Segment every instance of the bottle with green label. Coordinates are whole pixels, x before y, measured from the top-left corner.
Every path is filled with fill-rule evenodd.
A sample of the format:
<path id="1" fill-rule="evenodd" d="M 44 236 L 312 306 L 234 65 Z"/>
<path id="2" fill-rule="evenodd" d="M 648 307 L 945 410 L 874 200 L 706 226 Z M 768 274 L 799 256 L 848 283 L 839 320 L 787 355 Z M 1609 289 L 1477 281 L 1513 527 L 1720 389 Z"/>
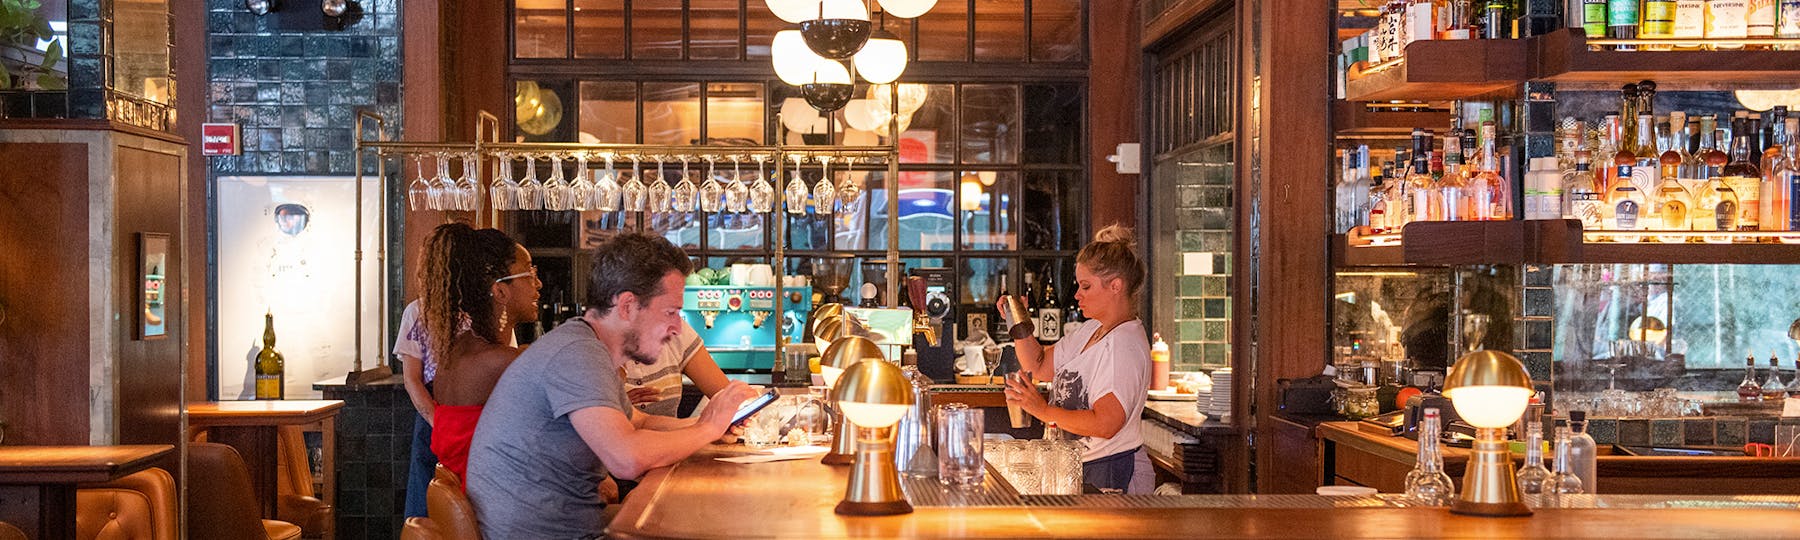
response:
<path id="1" fill-rule="evenodd" d="M 1640 36 L 1647 39 L 1665 39 L 1674 37 L 1674 25 L 1678 8 L 1676 0 L 1644 0 L 1641 15 L 1642 19 L 1639 31 Z M 1652 45 L 1644 47 L 1647 50 L 1670 50 L 1669 45 Z"/>
<path id="2" fill-rule="evenodd" d="M 1581 27 L 1588 38 L 1596 38 L 1606 36 L 1608 24 L 1608 0 L 1581 0 Z"/>
<path id="3" fill-rule="evenodd" d="M 1639 20 L 1639 0 L 1607 0 L 1607 37 L 1617 39 L 1634 39 L 1638 38 Z M 1636 50 L 1636 46 L 1628 45 L 1618 45 L 1613 49 L 1623 51 Z"/>

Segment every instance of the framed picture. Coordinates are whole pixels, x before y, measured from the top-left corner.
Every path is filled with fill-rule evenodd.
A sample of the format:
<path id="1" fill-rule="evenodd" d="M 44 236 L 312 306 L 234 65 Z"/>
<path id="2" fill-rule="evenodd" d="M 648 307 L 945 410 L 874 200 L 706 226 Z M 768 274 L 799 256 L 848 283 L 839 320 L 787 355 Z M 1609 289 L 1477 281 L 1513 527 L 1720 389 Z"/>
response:
<path id="1" fill-rule="evenodd" d="M 166 233 L 138 232 L 138 297 L 140 305 L 137 309 L 137 338 L 141 340 L 163 339 L 167 337 L 167 316 L 165 302 L 170 243 L 170 235 Z"/>

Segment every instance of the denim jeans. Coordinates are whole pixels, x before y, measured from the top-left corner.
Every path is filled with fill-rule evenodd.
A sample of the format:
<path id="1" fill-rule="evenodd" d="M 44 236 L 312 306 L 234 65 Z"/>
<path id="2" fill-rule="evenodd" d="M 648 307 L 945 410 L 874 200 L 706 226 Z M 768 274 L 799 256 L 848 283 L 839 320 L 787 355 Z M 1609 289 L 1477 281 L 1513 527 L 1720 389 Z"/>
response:
<path id="1" fill-rule="evenodd" d="M 411 461 L 406 489 L 404 517 L 423 517 L 427 515 L 426 494 L 429 483 L 434 476 L 437 459 L 430 449 L 430 443 L 432 430 L 431 425 L 424 420 L 422 416 L 416 414 L 411 449 Z"/>

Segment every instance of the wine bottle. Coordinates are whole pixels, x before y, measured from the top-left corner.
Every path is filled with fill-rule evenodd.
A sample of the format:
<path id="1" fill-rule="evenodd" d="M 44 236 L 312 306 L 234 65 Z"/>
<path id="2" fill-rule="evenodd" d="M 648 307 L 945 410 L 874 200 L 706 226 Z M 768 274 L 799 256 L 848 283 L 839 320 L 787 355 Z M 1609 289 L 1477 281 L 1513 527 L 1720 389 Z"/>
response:
<path id="1" fill-rule="evenodd" d="M 272 314 L 265 313 L 265 327 L 262 338 L 263 346 L 258 353 L 255 367 L 255 398 L 259 400 L 278 400 L 284 398 L 285 364 L 283 356 L 275 350 L 276 335 L 273 326 Z"/>
<path id="2" fill-rule="evenodd" d="M 1042 341 L 1052 343 L 1060 340 L 1062 336 L 1062 310 L 1053 285 L 1046 282 L 1043 288 L 1043 299 L 1037 313 L 1039 334 L 1038 338 Z"/>

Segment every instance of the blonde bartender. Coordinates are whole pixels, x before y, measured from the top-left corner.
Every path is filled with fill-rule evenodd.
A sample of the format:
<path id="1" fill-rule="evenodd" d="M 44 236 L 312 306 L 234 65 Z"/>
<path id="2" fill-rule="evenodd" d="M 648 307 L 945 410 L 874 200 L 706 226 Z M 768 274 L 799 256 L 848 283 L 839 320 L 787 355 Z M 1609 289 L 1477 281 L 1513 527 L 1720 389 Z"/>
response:
<path id="1" fill-rule="evenodd" d="M 1086 447 L 1082 455 L 1083 481 L 1108 492 L 1151 493 L 1155 476 L 1144 448 L 1138 420 L 1142 415 L 1151 368 L 1149 344 L 1144 325 L 1136 318 L 1137 296 L 1145 280 L 1146 268 L 1135 252 L 1131 230 L 1114 225 L 1101 230 L 1077 255 L 1075 300 L 1088 320 L 1054 346 L 1043 346 L 1027 332 L 1017 331 L 1011 335 L 1022 370 L 1038 380 L 1051 373 L 1048 401 L 1030 383 L 1008 378 L 1005 394 L 1008 405 L 1017 405 L 1031 415 L 1070 434 L 1077 435 Z"/>

